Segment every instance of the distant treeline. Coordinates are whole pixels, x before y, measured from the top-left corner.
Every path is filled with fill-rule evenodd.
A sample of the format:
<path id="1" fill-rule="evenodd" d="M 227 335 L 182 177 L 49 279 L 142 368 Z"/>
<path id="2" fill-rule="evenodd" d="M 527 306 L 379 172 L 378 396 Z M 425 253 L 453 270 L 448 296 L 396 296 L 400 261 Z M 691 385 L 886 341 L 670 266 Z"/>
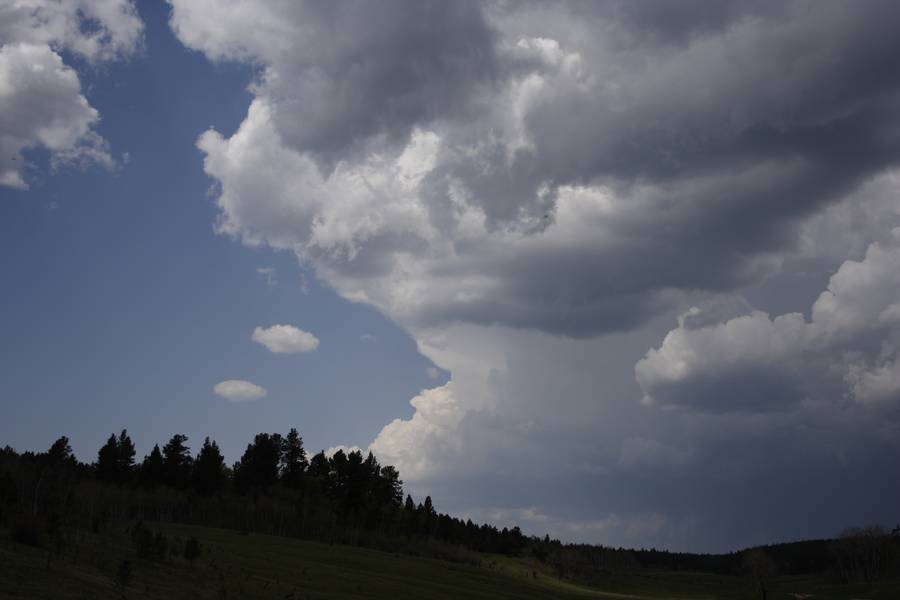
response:
<path id="1" fill-rule="evenodd" d="M 745 575 L 761 587 L 776 576 L 827 572 L 845 581 L 871 581 L 900 574 L 900 528 L 890 533 L 877 527 L 849 530 L 838 539 L 789 543 L 724 554 L 699 554 L 563 543 L 548 537 L 525 536 L 518 527 L 499 529 L 437 512 L 428 496 L 420 504 L 404 493 L 399 472 L 393 466 L 380 464 L 374 455 L 339 450 L 329 457 L 322 451 L 309 458 L 296 428 L 286 434 L 258 433 L 238 461 L 228 467 L 215 441 L 207 437 L 195 455 L 191 454 L 187 436 L 177 434 L 137 462 L 134 444 L 126 431 L 111 435 L 90 464 L 77 461 L 66 437 L 61 437 L 45 452 L 18 452 L 8 446 L 0 451 L 0 527 L 8 528 L 18 541 L 52 548 L 64 546 L 67 533 L 102 530 L 113 520 L 178 522 L 355 545 L 470 562 L 482 560 L 475 552 L 527 556 L 559 577 L 600 584 L 612 573 L 641 568 L 666 569 Z"/>
<path id="2" fill-rule="evenodd" d="M 112 435 L 100 449 L 93 464 L 79 462 L 73 455 L 67 437 L 61 437 L 45 452 L 17 452 L 8 446 L 0 451 L 0 526 L 12 526 L 19 520 L 38 519 L 54 528 L 101 530 L 112 519 L 179 522 L 395 550 L 453 557 L 461 550 L 508 554 L 518 554 L 529 542 L 517 527 L 500 529 L 436 512 L 430 496 L 418 503 L 404 493 L 399 472 L 392 466 L 380 464 L 374 455 L 339 450 L 329 457 L 322 451 L 309 458 L 296 428 L 286 434 L 258 433 L 238 461 L 228 467 L 216 442 L 207 437 L 195 455 L 191 453 L 187 436 L 176 433 L 161 447 L 157 444 L 139 463 L 128 431 Z"/>

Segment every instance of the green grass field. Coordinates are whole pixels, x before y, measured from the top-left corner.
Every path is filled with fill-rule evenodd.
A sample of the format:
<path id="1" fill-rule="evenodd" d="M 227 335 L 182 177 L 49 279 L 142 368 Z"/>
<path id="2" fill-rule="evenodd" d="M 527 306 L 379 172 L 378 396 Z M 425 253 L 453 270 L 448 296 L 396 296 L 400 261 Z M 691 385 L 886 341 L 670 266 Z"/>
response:
<path id="1" fill-rule="evenodd" d="M 176 525 L 151 525 L 152 530 L 163 530 L 175 548 L 192 536 L 200 541 L 203 553 L 192 567 L 181 557 L 171 557 L 162 563 L 136 559 L 123 523 L 104 535 L 82 535 L 59 556 L 48 559 L 49 551 L 13 543 L 5 530 L 0 533 L 0 598 L 91 599 L 217 599 L 221 598 L 246 599 L 546 599 L 628 598 L 635 599 L 728 599 L 757 598 L 741 579 L 704 574 L 643 571 L 611 577 L 602 590 L 589 589 L 559 580 L 540 570 L 536 579 L 528 561 L 506 557 L 484 556 L 480 567 L 362 549 L 224 530 Z M 884 584 L 879 586 L 829 587 L 817 581 L 796 580 L 782 583 L 768 598 L 778 600 L 798 597 L 791 594 L 811 594 L 813 599 L 865 598 L 883 600 L 900 598 L 900 584 Z M 124 590 L 116 584 L 116 573 L 125 558 L 130 562 L 132 574 Z"/>

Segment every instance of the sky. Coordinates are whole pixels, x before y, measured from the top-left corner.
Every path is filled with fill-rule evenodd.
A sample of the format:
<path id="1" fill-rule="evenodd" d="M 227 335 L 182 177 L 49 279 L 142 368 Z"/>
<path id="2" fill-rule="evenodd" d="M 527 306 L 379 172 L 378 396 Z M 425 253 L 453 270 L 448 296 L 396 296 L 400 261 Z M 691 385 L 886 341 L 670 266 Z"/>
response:
<path id="1" fill-rule="evenodd" d="M 110 432 L 128 428 L 141 454 L 180 431 L 196 445 L 209 434 L 234 461 L 255 432 L 299 428 L 309 450 L 358 447 L 399 468 L 406 490 L 453 514 L 579 542 L 719 552 L 768 542 L 831 536 L 854 524 L 900 524 L 900 153 L 900 7 L 889 1 L 669 2 L 419 1 L 153 0 L 0 0 L 0 329 L 0 443 L 40 450 L 65 433 L 79 458 L 89 461 Z"/>

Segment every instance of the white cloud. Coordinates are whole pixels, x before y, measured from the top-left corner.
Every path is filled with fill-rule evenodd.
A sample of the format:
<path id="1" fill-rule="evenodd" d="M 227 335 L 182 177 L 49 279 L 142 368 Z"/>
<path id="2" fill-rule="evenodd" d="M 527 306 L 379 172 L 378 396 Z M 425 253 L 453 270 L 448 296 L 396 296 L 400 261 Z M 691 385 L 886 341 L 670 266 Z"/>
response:
<path id="1" fill-rule="evenodd" d="M 83 95 L 77 73 L 62 61 L 61 51 L 68 50 L 91 62 L 123 58 L 135 50 L 140 42 L 142 25 L 131 2 L 127 0 L 109 0 L 58 2 L 47 0 L 23 0 L 0 6 L 0 157 L 0 185 L 26 189 L 24 151 L 39 148 L 49 151 L 53 166 L 70 165 L 81 167 L 99 165 L 109 169 L 115 164 L 105 141 L 94 130 L 100 116 Z"/>
<path id="2" fill-rule="evenodd" d="M 215 385 L 213 388 L 214 393 L 232 402 L 245 402 L 259 400 L 267 395 L 267 390 L 260 386 L 249 381 L 243 380 L 225 380 Z"/>
<path id="3" fill-rule="evenodd" d="M 140 46 L 143 28 L 132 0 L 69 0 L 65 2 L 50 0 L 17 0 L 11 3 L 7 2 L 0 6 L 0 40 L 3 44 L 14 42 L 51 46 L 68 50 L 90 61 L 116 60 L 132 53 Z"/>
<path id="4" fill-rule="evenodd" d="M 411 489 L 440 490 L 450 507 L 471 506 L 472 498 L 513 497 L 537 516 L 545 505 L 584 500 L 563 519 L 588 537 L 680 539 L 681 546 L 708 543 L 776 477 L 789 480 L 839 453 L 870 469 L 861 410 L 893 390 L 893 364 L 861 343 L 870 298 L 885 323 L 896 316 L 881 296 L 855 298 L 841 278 L 866 279 L 849 267 L 831 282 L 838 307 L 827 297 L 818 302 L 811 321 L 796 313 L 775 318 L 733 302 L 714 308 L 708 297 L 734 298 L 799 253 L 820 254 L 852 190 L 895 160 L 896 104 L 867 97 L 876 88 L 883 99 L 896 92 L 896 65 L 875 60 L 898 42 L 892 28 L 873 11 L 836 3 L 813 11 L 802 1 L 768 11 L 739 7 L 673 23 L 652 8 L 633 14 L 629 5 L 492 3 L 484 24 L 471 3 L 422 3 L 421 19 L 397 18 L 381 6 L 379 18 L 366 23 L 367 10 L 319 12 L 313 3 L 222 4 L 211 0 L 173 0 L 172 27 L 182 42 L 216 60 L 242 60 L 259 68 L 246 118 L 230 137 L 209 129 L 197 141 L 207 174 L 219 185 L 217 230 L 250 245 L 289 250 L 344 298 L 373 305 L 412 334 L 423 354 L 451 376 L 450 383 L 416 395 L 413 416 L 389 422 L 370 445 L 381 460 L 397 465 Z M 851 396 L 839 411 L 802 412 L 836 381 Z M 806 522 L 803 491 L 783 502 L 792 523 Z M 689 315 L 661 342 L 675 313 L 697 300 L 704 312 Z M 879 229 L 894 211 L 888 194 L 882 208 L 865 217 Z M 425 56 L 416 70 L 403 70 L 411 44 Z M 706 522 L 691 531 L 679 528 L 697 515 L 657 515 L 695 510 Z M 816 225 L 808 218 L 829 205 L 837 214 Z M 759 535 L 760 523 L 746 520 L 743 537 Z M 734 498 L 734 473 L 744 478 L 740 497 Z M 408 37 L 431 28 L 441 34 L 429 39 Z M 847 161 L 844 140 L 854 140 L 854 161 Z M 831 493 L 823 477 L 807 488 Z M 457 52 L 474 48 L 484 61 Z M 460 74 L 452 65 L 470 65 L 471 74 Z M 642 390 L 657 406 L 639 404 Z"/>
<path id="5" fill-rule="evenodd" d="M 684 319 L 667 335 L 658 349 L 652 349 L 635 365 L 635 374 L 648 402 L 718 410 L 781 410 L 804 401 L 824 402 L 836 405 L 849 398 L 866 405 L 900 404 L 900 370 L 896 367 L 900 353 L 900 230 L 895 230 L 888 242 L 871 244 L 862 260 L 846 260 L 831 278 L 828 287 L 813 304 L 809 322 L 799 312 L 771 318 L 762 311 L 697 328 L 686 327 Z"/>
<path id="6" fill-rule="evenodd" d="M 251 337 L 252 340 L 266 347 L 270 352 L 286 354 L 305 353 L 311 352 L 317 349 L 320 343 L 318 338 L 311 333 L 290 325 L 274 325 L 267 328 L 256 327 Z"/>
<path id="7" fill-rule="evenodd" d="M 355 452 L 359 452 L 365 456 L 368 453 L 358 446 L 337 445 L 330 447 L 324 451 L 326 457 L 330 458 L 334 456 L 338 451 L 342 451 L 345 454 L 349 454 Z"/>
<path id="8" fill-rule="evenodd" d="M 364 333 L 360 335 L 360 341 L 364 342 L 365 343 L 371 343 L 377 341 L 377 337 L 373 334 L 369 333 Z"/>
<path id="9" fill-rule="evenodd" d="M 397 466 L 406 478 L 421 479 L 436 475 L 436 471 L 440 465 L 438 456 L 459 455 L 461 441 L 456 428 L 464 414 L 465 409 L 454 397 L 452 382 L 443 386 L 423 391 L 409 402 L 416 409 L 412 418 L 408 420 L 397 419 L 385 426 L 369 447 L 384 462 Z"/>

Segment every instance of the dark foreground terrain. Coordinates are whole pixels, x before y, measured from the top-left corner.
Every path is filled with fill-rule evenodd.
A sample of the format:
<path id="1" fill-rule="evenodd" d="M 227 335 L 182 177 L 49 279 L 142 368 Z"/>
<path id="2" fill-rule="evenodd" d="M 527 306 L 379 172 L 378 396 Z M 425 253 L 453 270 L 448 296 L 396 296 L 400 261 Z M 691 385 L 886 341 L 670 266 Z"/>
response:
<path id="1" fill-rule="evenodd" d="M 269 598 L 273 599 L 366 598 L 414 599 L 509 598 L 692 598 L 701 599 L 760 598 L 760 594 L 745 577 L 642 569 L 609 575 L 606 583 L 593 589 L 560 580 L 532 560 L 484 554 L 469 556 L 465 562 L 450 562 L 352 547 L 203 527 L 153 523 L 142 527 L 165 538 L 165 549 L 150 558 L 139 558 L 134 536 L 135 522 L 112 523 L 102 534 L 83 532 L 71 536 L 64 550 L 33 547 L 12 542 L 8 531 L 0 531 L 0 598 L 92 599 L 155 598 L 170 600 L 185 598 Z M 839 585 L 825 577 L 787 578 L 772 582 L 769 599 L 838 599 L 863 598 L 883 600 L 900 598 L 900 583 Z M 197 550 L 192 562 L 185 558 L 185 548 L 192 544 Z"/>

